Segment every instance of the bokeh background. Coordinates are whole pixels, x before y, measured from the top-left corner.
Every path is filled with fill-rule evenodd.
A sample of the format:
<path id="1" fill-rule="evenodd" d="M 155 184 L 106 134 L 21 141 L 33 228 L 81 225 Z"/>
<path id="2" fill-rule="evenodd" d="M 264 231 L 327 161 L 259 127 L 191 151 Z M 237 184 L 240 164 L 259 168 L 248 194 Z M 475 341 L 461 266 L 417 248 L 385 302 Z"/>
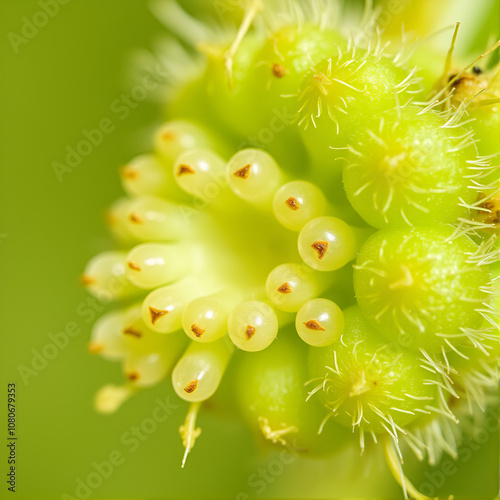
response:
<path id="1" fill-rule="evenodd" d="M 200 421 L 203 431 L 185 469 L 179 468 L 183 450 L 178 430 L 188 407 L 176 399 L 168 381 L 137 396 L 112 417 L 95 414 L 92 404 L 94 393 L 102 384 L 121 381 L 120 367 L 88 355 L 86 347 L 92 322 L 87 293 L 80 287 L 79 277 L 85 264 L 95 253 L 115 246 L 105 227 L 104 209 L 122 193 L 116 170 L 131 157 L 148 149 L 144 138 L 151 126 L 161 121 L 161 107 L 147 101 L 132 103 L 125 119 L 113 111 L 113 103 L 134 86 L 126 77 L 132 50 L 147 46 L 165 31 L 142 0 L 66 0 L 42 27 L 28 27 L 51 0 L 3 0 L 0 5 L 0 273 L 1 393 L 6 394 L 6 382 L 17 383 L 17 499 L 102 498 L 233 498 L 241 500 L 258 497 L 319 497 L 336 490 L 339 498 L 347 498 L 347 484 L 361 483 L 358 470 L 352 468 L 357 452 L 350 450 L 329 463 L 295 461 L 267 482 L 263 492 L 252 483 L 254 476 L 280 458 L 257 445 L 249 431 L 222 405 L 202 413 Z M 470 15 L 461 14 L 466 34 L 477 15 L 483 19 L 483 28 L 462 47 L 462 53 L 485 49 L 490 34 L 498 32 L 498 2 L 489 0 L 468 1 Z M 498 435 L 494 434 L 452 478 L 469 488 L 472 476 L 494 483 L 498 466 Z M 106 117 L 115 127 L 76 167 L 58 178 L 52 164 L 65 161 L 68 146 L 73 148 Z M 178 407 L 131 451 L 123 440 L 153 415 L 159 399 L 164 402 L 168 396 Z M 401 497 L 398 488 L 384 469 L 380 456 L 370 467 L 372 483 L 358 484 L 358 490 Z M 77 489 L 113 451 L 121 453 L 124 461 L 95 487 Z M 190 11 L 215 13 L 213 1 L 184 1 Z M 411 7 L 429 13 L 436 2 L 417 1 Z M 54 336 L 67 337 L 67 345 L 54 348 Z M 5 443 L 6 416 L 0 415 L 0 434 Z M 69 328 L 80 332 L 72 337 L 57 335 Z M 7 457 L 3 451 L 0 460 L 3 479 Z M 6 485 L 2 479 L 0 497 L 7 497 Z M 448 15 L 446 24 L 452 24 L 457 19 Z M 425 479 L 417 465 L 413 472 Z M 431 16 L 428 25 L 437 26 Z"/>

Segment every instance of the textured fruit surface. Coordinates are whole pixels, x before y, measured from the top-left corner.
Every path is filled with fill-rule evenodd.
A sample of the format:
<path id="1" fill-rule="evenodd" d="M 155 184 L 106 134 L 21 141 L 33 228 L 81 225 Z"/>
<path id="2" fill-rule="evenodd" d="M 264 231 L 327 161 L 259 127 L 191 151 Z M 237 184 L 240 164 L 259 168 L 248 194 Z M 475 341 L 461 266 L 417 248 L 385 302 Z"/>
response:
<path id="1" fill-rule="evenodd" d="M 478 251 L 478 247 L 467 235 L 452 239 L 453 227 L 441 228 L 389 229 L 380 231 L 365 242 L 359 254 L 354 275 L 354 281 L 357 299 L 362 310 L 382 334 L 409 347 L 417 349 L 422 348 L 431 350 L 450 349 L 450 345 L 468 345 L 468 330 L 480 329 L 483 319 L 480 313 L 483 304 L 490 300 L 486 289 L 491 279 L 488 270 L 468 261 L 469 256 Z"/>
<path id="2" fill-rule="evenodd" d="M 309 356 L 309 368 L 311 377 L 320 378 L 323 374 L 324 378 L 317 393 L 324 404 L 338 422 L 352 428 L 359 427 L 361 431 L 392 432 L 414 420 L 435 398 L 435 387 L 428 371 L 423 368 L 418 355 L 398 346 L 388 344 L 376 335 L 357 307 L 344 310 L 345 328 L 340 341 L 326 348 L 311 348 Z"/>
<path id="3" fill-rule="evenodd" d="M 472 142 L 464 146 L 462 142 L 465 130 L 461 128 L 446 129 L 446 121 L 432 111 L 425 113 L 420 108 L 408 107 L 398 111 L 390 111 L 367 123 L 366 128 L 358 133 L 350 145 L 349 160 L 344 169 L 343 179 L 347 195 L 353 206 L 370 225 L 377 227 L 400 225 L 423 225 L 441 222 L 453 222 L 468 212 L 462 204 L 475 201 L 475 193 L 469 186 L 474 173 L 467 162 L 475 157 L 475 150 Z"/>

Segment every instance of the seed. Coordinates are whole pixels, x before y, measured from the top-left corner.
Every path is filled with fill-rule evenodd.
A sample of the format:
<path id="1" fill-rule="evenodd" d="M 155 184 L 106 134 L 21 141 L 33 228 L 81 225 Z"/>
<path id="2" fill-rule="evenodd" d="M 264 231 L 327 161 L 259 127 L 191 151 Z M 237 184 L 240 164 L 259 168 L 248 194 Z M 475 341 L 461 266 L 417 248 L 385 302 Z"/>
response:
<path id="1" fill-rule="evenodd" d="M 205 328 L 198 324 L 192 324 L 190 329 L 198 338 L 202 336 L 205 331 Z"/>
<path id="2" fill-rule="evenodd" d="M 250 177 L 250 172 L 251 164 L 247 164 L 247 165 L 236 171 L 233 175 L 240 178 L 244 179 L 248 179 L 249 175 Z"/>
<path id="3" fill-rule="evenodd" d="M 315 330 L 325 331 L 325 330 L 317 320 L 313 319 L 303 323 L 308 329 Z"/>
<path id="4" fill-rule="evenodd" d="M 321 260 L 326 252 L 328 248 L 328 242 L 324 241 L 315 241 L 311 246 L 318 254 L 318 258 Z"/>
<path id="5" fill-rule="evenodd" d="M 255 327 L 249 325 L 246 327 L 245 334 L 246 338 L 249 340 L 254 336 L 256 331 Z"/>
<path id="6" fill-rule="evenodd" d="M 149 310 L 152 324 L 154 325 L 160 318 L 166 315 L 170 311 L 166 310 L 159 310 L 153 307 L 149 306 Z"/>
<path id="7" fill-rule="evenodd" d="M 190 382 L 184 389 L 185 392 L 189 394 L 193 393 L 197 388 L 198 384 L 198 380 L 196 378 L 195 380 Z"/>
<path id="8" fill-rule="evenodd" d="M 179 176 L 187 174 L 193 174 L 196 172 L 189 166 L 184 164 L 180 164 L 177 171 L 177 175 Z"/>

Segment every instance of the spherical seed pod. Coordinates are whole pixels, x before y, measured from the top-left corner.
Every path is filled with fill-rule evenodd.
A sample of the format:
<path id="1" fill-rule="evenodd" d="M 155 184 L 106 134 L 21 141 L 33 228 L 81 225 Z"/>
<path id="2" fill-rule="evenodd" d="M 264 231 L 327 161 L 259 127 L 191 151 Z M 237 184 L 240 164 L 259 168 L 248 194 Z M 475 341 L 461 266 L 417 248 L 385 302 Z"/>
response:
<path id="1" fill-rule="evenodd" d="M 81 281 L 88 291 L 98 298 L 103 301 L 117 300 L 131 295 L 137 291 L 136 287 L 130 283 L 126 277 L 126 253 L 117 251 L 109 251 L 98 254 L 90 260 L 85 268 Z"/>
<path id="2" fill-rule="evenodd" d="M 194 148 L 210 148 L 212 145 L 207 133 L 200 127 L 192 122 L 177 120 L 168 122 L 159 127 L 154 136 L 154 149 L 165 164 L 169 166 L 174 162 L 179 155 L 188 150 Z"/>
<path id="3" fill-rule="evenodd" d="M 414 82 L 409 72 L 399 67 L 388 57 L 381 57 L 355 47 L 349 51 L 343 51 L 339 48 L 333 47 L 336 53 L 316 64 L 313 70 L 302 80 L 302 89 L 299 100 L 302 104 L 303 121 L 311 120 L 314 125 L 314 119 L 320 117 L 324 112 L 338 127 L 354 125 L 355 118 L 365 117 L 372 117 L 374 112 L 392 108 L 395 104 L 395 93 L 401 94 L 401 104 L 405 104 L 409 98 L 407 92 Z"/>
<path id="4" fill-rule="evenodd" d="M 227 334 L 227 321 L 231 310 L 236 304 L 238 300 L 238 294 L 233 292 L 221 292 L 210 296 L 200 297 L 188 303 L 184 311 L 182 317 L 182 323 L 184 331 L 190 339 L 200 342 L 212 342 L 222 337 Z"/>
<path id="5" fill-rule="evenodd" d="M 269 305 L 263 302 L 252 300 L 241 304 L 234 309 L 231 313 L 228 320 L 228 333 L 235 346 L 243 350 L 253 352 L 262 350 L 266 348 L 273 342 L 277 335 L 278 331 L 278 320 L 274 311 Z"/>
<path id="6" fill-rule="evenodd" d="M 171 367 L 168 359 L 162 352 L 139 355 L 135 354 L 128 355 L 123 364 L 123 371 L 125 376 L 132 385 L 136 387 L 149 387 L 157 384 L 167 376 Z"/>
<path id="7" fill-rule="evenodd" d="M 241 412 L 241 416 L 255 432 L 271 444 L 292 447 L 298 453 L 303 452 L 306 456 L 329 454 L 335 453 L 351 439 L 350 432 L 331 421 L 322 426 L 326 411 L 316 398 L 307 401 L 307 359 L 299 342 L 295 342 L 293 332 L 287 330 L 268 348 L 251 356 L 245 355 L 238 358 L 235 368 L 233 390 L 234 397 Z"/>
<path id="8" fill-rule="evenodd" d="M 303 261 L 309 266 L 320 271 L 332 271 L 342 267 L 355 258 L 361 242 L 366 231 L 356 228 L 350 226 L 340 219 L 333 217 L 319 217 L 306 223 L 299 234 L 298 241 L 298 247 L 299 253 Z"/>
<path id="9" fill-rule="evenodd" d="M 142 338 L 130 339 L 130 342 L 135 342 L 134 350 L 129 353 L 125 359 L 123 365 L 123 371 L 125 375 L 132 387 L 148 387 L 157 384 L 170 373 L 180 356 L 186 345 L 186 337 L 180 332 L 165 336 L 140 327 L 137 322 L 133 326 L 134 330 L 140 328 L 144 335 Z M 132 310 L 136 318 L 137 311 Z"/>
<path id="10" fill-rule="evenodd" d="M 225 339 L 220 339 L 213 342 L 204 344 L 197 342 L 192 342 L 175 367 L 172 374 L 172 384 L 178 396 L 187 401 L 194 402 L 198 402 L 203 401 L 211 397 L 217 389 L 233 352 L 235 348 Z"/>
<path id="11" fill-rule="evenodd" d="M 147 326 L 153 330 L 160 333 L 170 333 L 174 332 L 182 327 L 182 313 L 187 304 L 192 300 L 204 294 L 205 290 L 198 288 L 197 283 L 192 279 L 189 278 L 181 282 L 159 288 L 153 291 L 144 299 L 142 307 L 142 317 Z"/>
<path id="12" fill-rule="evenodd" d="M 422 367 L 422 362 L 419 355 L 394 343 L 389 345 L 382 341 L 367 323 L 358 307 L 353 307 L 344 310 L 345 326 L 341 341 L 326 347 L 311 347 L 309 355 L 309 372 L 311 377 L 319 382 L 310 393 L 316 394 L 326 407 L 332 414 L 332 419 L 341 424 L 353 428 L 358 427 L 361 434 L 365 432 L 387 432 L 395 437 L 405 426 L 421 415 L 429 412 L 428 407 L 436 406 L 436 375 Z M 364 442 L 361 438 L 362 448 Z"/>
<path id="13" fill-rule="evenodd" d="M 189 248 L 182 244 L 168 244 L 146 243 L 135 247 L 127 254 L 127 260 L 126 275 L 130 282 L 140 288 L 151 289 L 182 278 L 186 276 L 193 268 L 193 256 Z"/>
<path id="14" fill-rule="evenodd" d="M 92 354 L 97 354 L 111 361 L 123 359 L 128 351 L 127 345 L 122 333 L 125 322 L 125 313 L 122 311 L 113 311 L 100 317 L 93 326 L 90 337 L 91 339 L 88 348 Z"/>
<path id="15" fill-rule="evenodd" d="M 255 65 L 246 82 L 246 87 L 252 85 L 259 98 L 265 99 L 265 104 L 277 103 L 280 96 L 296 93 L 305 74 L 310 71 L 311 66 L 329 56 L 333 47 L 339 45 L 344 46 L 346 41 L 342 34 L 332 29 L 318 29 L 315 24 L 306 22 L 302 24 L 289 23 L 275 30 L 266 40 L 262 48 L 255 55 Z"/>
<path id="16" fill-rule="evenodd" d="M 327 57 L 335 43 L 345 44 L 343 36 L 333 30 L 326 28 L 318 30 L 314 23 L 291 21 L 279 27 L 263 40 L 261 37 L 250 34 L 245 37 L 235 56 L 233 86 L 232 92 L 226 91 L 227 83 L 223 64 L 219 63 L 217 67 L 220 77 L 211 84 L 217 91 L 215 95 L 217 105 L 214 112 L 228 127 L 231 132 L 235 131 L 243 137 L 252 137 L 258 132 L 269 131 L 274 139 L 268 143 L 272 147 L 285 136 L 289 138 L 294 132 L 294 127 L 287 127 L 293 119 L 295 109 L 281 96 L 296 94 L 304 74 L 308 72 L 312 63 Z M 234 113 L 226 113 L 229 102 Z M 256 103 L 259 103 L 259 113 L 256 112 Z"/>
<path id="17" fill-rule="evenodd" d="M 296 312 L 306 302 L 319 294 L 324 287 L 323 278 L 306 266 L 292 263 L 279 265 L 271 271 L 266 280 L 266 292 L 269 299 L 278 309 L 288 312 Z"/>
<path id="18" fill-rule="evenodd" d="M 228 184 L 232 191 L 238 196 L 243 199 L 253 203 L 264 203 L 270 200 L 274 194 L 279 184 L 281 175 L 279 168 L 273 158 L 267 153 L 261 150 L 255 149 L 244 149 L 235 154 L 229 161 L 227 166 Z"/>
<path id="19" fill-rule="evenodd" d="M 123 319 L 121 332 L 122 336 L 125 340 L 128 354 L 132 354 L 136 356 L 140 356 L 157 352 L 162 352 L 168 350 L 172 341 L 169 336 L 163 335 L 151 329 L 142 319 L 142 303 L 138 303 L 125 310 Z"/>
<path id="20" fill-rule="evenodd" d="M 186 192 L 202 200 L 207 201 L 214 199 L 225 189 L 227 183 L 226 162 L 211 150 L 195 149 L 186 151 L 175 160 L 173 167 L 173 174 L 176 181 L 180 188 Z"/>
<path id="21" fill-rule="evenodd" d="M 322 298 L 318 298 L 306 302 L 300 309 L 297 314 L 295 323 L 297 332 L 303 341 L 312 346 L 320 347 L 329 345 L 339 340 L 343 332 L 344 326 L 344 316 L 342 311 L 335 302 Z"/>
<path id="22" fill-rule="evenodd" d="M 153 154 L 144 154 L 133 159 L 120 169 L 120 174 L 123 188 L 128 195 L 133 196 L 150 195 L 157 196 L 166 195 L 171 187 L 171 180 L 167 174 L 167 170 Z"/>
<path id="23" fill-rule="evenodd" d="M 370 237 L 363 245 L 359 253 L 354 272 L 354 285 L 358 304 L 369 319 L 384 336 L 405 346 L 430 352 L 453 349 L 461 345 L 482 344 L 482 313 L 491 299 L 488 292 L 491 276 L 486 266 L 477 265 L 482 259 L 479 247 L 467 236 L 454 236 L 454 228 L 445 227 L 383 230 Z"/>
<path id="24" fill-rule="evenodd" d="M 309 182 L 303 181 L 292 181 L 279 188 L 274 197 L 273 202 L 273 211 L 278 221 L 285 227 L 294 231 L 300 231 L 305 224 L 311 220 L 320 216 L 326 215 L 328 208 L 326 199 L 321 190 L 315 185 Z"/>
<path id="25" fill-rule="evenodd" d="M 166 201 L 160 198 L 150 197 L 141 197 L 134 200 L 130 205 L 127 220 L 127 229 L 138 241 L 146 241 L 177 240 L 185 238 L 189 233 L 190 225 L 196 213 L 194 209 Z"/>
<path id="26" fill-rule="evenodd" d="M 476 193 L 470 187 L 474 173 L 468 162 L 476 159 L 476 151 L 469 133 L 461 127 L 447 127 L 446 120 L 433 111 L 426 112 L 416 107 L 407 107 L 403 109 L 393 110 L 369 122 L 350 144 L 347 153 L 347 161 L 343 174 L 344 185 L 349 201 L 365 221 L 374 227 L 424 225 L 446 222 L 454 222 L 457 218 L 467 216 L 468 210 L 465 205 L 475 202 Z"/>
<path id="27" fill-rule="evenodd" d="M 113 203 L 106 213 L 106 222 L 113 236 L 120 242 L 127 244 L 133 243 L 138 240 L 130 231 L 128 219 L 130 211 L 130 208 L 133 202 L 130 198 L 120 198 Z"/>
<path id="28" fill-rule="evenodd" d="M 329 167 L 339 154 L 333 148 L 345 148 L 347 139 L 352 135 L 356 135 L 360 131 L 355 127 L 360 123 L 364 123 L 385 110 L 396 108 L 397 102 L 401 105 L 406 104 L 419 87 L 412 72 L 397 66 L 390 58 L 364 51 L 354 45 L 351 51 L 333 48 L 334 53 L 315 66 L 313 70 L 304 78 L 299 96 L 302 137 L 314 163 L 324 166 L 327 162 Z"/>

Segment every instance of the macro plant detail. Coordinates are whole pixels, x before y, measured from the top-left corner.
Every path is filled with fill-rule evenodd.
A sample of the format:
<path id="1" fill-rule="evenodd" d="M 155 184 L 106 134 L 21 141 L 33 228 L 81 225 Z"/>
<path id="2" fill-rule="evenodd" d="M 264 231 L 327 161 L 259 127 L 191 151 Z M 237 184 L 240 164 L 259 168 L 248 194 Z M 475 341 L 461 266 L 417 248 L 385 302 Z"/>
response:
<path id="1" fill-rule="evenodd" d="M 373 25 L 380 13 L 367 2 L 364 16 L 347 33 L 342 22 L 346 14 L 332 2 L 291 2 L 248 0 L 235 27 L 212 28 L 191 17 L 173 2 L 156 2 L 153 9 L 171 32 L 183 37 L 182 44 L 171 37 L 159 52 L 174 77 L 162 97 L 167 119 L 151 136 L 151 151 L 133 159 L 119 170 L 126 196 L 112 204 L 107 219 L 118 246 L 90 259 L 81 280 L 91 294 L 118 301 L 116 309 L 100 318 L 92 329 L 89 352 L 123 365 L 124 385 L 105 385 L 95 397 L 96 410 L 112 414 L 136 392 L 169 379 L 177 395 L 191 405 L 179 432 L 185 448 L 182 467 L 200 435 L 198 414 L 226 376 L 233 380 L 234 412 L 271 446 L 292 446 L 299 453 L 321 458 L 355 442 L 362 454 L 371 445 L 382 446 L 389 466 L 407 498 L 426 499 L 404 471 L 404 456 L 409 453 L 433 465 L 445 454 L 455 459 L 464 433 L 462 420 L 480 425 L 487 407 L 496 405 L 499 354 L 499 250 L 500 172 L 494 161 L 500 150 L 498 67 L 490 57 L 499 44 L 455 70 L 453 49 L 458 29 L 450 35 L 451 51 L 438 55 L 442 73 L 423 72 L 416 62 L 419 44 L 390 38 Z M 260 144 L 251 138 L 274 127 L 271 140 Z"/>

